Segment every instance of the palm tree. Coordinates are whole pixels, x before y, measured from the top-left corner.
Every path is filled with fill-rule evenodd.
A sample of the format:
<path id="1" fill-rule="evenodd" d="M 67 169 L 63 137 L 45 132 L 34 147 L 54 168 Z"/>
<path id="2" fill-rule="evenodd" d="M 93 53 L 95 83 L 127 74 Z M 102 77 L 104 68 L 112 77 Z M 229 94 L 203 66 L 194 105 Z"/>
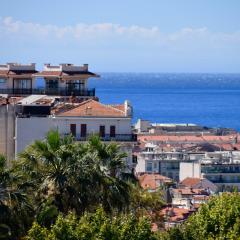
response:
<path id="1" fill-rule="evenodd" d="M 32 207 L 30 203 L 29 199 L 22 188 L 22 181 L 21 176 L 15 175 L 12 170 L 6 167 L 6 160 L 4 156 L 0 155 L 0 228 L 2 235 L 0 235 L 0 239 L 16 239 L 19 234 L 23 234 L 30 225 L 33 216 L 32 211 Z"/>
<path id="2" fill-rule="evenodd" d="M 16 169 L 23 172 L 29 177 L 28 181 L 33 182 L 37 191 L 35 191 L 36 199 L 39 203 L 39 210 L 50 198 L 59 211 L 66 213 L 70 210 L 73 210 L 80 214 L 87 209 L 95 209 L 100 203 L 104 206 L 106 210 L 110 211 L 113 209 L 123 209 L 129 202 L 129 193 L 128 184 L 122 178 L 121 172 L 125 170 L 125 160 L 126 154 L 121 152 L 119 146 L 114 143 L 107 144 L 100 141 L 100 137 L 92 136 L 87 143 L 76 143 L 71 136 L 67 136 L 61 137 L 58 131 L 50 131 L 47 135 L 45 140 L 41 141 L 36 141 L 23 152 L 19 156 L 20 161 L 17 165 Z"/>

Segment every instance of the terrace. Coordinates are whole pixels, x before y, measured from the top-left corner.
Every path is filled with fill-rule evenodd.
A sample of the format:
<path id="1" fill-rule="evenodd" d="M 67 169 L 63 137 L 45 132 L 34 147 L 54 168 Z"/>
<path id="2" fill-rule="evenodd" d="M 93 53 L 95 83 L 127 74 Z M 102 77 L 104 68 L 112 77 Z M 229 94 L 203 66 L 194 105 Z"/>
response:
<path id="1" fill-rule="evenodd" d="M 80 89 L 82 90 L 77 89 L 59 88 L 54 89 L 42 88 L 0 88 L 0 94 L 6 94 L 14 96 L 15 95 L 32 95 L 30 94 L 39 95 L 59 96 L 95 96 L 95 88 L 85 89 Z"/>

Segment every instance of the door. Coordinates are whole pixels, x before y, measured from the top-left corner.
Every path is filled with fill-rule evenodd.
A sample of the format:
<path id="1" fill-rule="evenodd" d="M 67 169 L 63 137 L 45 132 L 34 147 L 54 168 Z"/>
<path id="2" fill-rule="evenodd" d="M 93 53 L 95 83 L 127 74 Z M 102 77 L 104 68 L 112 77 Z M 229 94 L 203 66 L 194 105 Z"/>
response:
<path id="1" fill-rule="evenodd" d="M 100 126 L 99 131 L 99 133 L 100 137 L 105 137 L 105 126 L 101 125 L 103 126 Z"/>
<path id="2" fill-rule="evenodd" d="M 85 138 L 87 134 L 87 125 L 85 124 L 81 124 L 81 133 L 80 133 L 82 138 L 83 136 Z"/>
<path id="3" fill-rule="evenodd" d="M 70 131 L 72 135 L 72 136 L 76 137 L 76 124 L 70 124 Z"/>
<path id="4" fill-rule="evenodd" d="M 111 138 L 115 138 L 116 134 L 116 127 L 114 126 L 110 126 L 110 136 Z"/>
<path id="5" fill-rule="evenodd" d="M 31 94 L 32 88 L 32 80 L 30 79 L 13 79 L 13 93 L 20 94 Z"/>

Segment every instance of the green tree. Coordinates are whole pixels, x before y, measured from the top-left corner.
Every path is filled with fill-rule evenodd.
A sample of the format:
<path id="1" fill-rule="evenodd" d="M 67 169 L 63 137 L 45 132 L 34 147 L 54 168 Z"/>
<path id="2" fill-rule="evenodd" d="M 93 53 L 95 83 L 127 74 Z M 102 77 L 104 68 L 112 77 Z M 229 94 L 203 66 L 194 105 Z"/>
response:
<path id="1" fill-rule="evenodd" d="M 125 170 L 125 160 L 126 154 L 121 152 L 119 146 L 115 143 L 106 144 L 100 141 L 100 138 L 96 136 L 91 137 L 87 143 L 76 143 L 71 136 L 67 136 L 61 137 L 57 131 L 50 131 L 47 135 L 46 139 L 42 141 L 36 141 L 22 152 L 19 156 L 19 160 L 14 166 L 15 171 L 25 176 L 25 181 L 33 184 L 25 191 L 34 192 L 33 197 L 38 207 L 37 211 L 43 211 L 48 212 L 42 205 L 55 205 L 59 211 L 66 214 L 71 210 L 75 211 L 80 214 L 87 210 L 93 210 L 101 203 L 106 211 L 110 212 L 116 209 L 120 211 L 128 206 L 130 197 L 130 190 L 128 182 L 124 181 L 122 172 Z"/>
<path id="2" fill-rule="evenodd" d="M 96 240 L 94 239 L 103 240 L 152 240 L 156 239 L 154 234 L 151 230 L 151 225 L 148 219 L 144 217 L 140 218 L 135 217 L 133 214 L 119 214 L 114 217 L 110 217 L 106 214 L 102 208 L 99 208 L 95 213 L 91 214 L 87 213 L 78 219 L 75 214 L 71 213 L 64 217 L 61 215 L 59 215 L 55 224 L 51 226 L 49 230 L 35 223 L 33 225 L 25 239 L 28 240 L 43 240 L 41 239 L 54 240 L 56 239 L 61 240 Z"/>
<path id="3" fill-rule="evenodd" d="M 219 196 L 212 197 L 208 204 L 202 205 L 198 212 L 190 217 L 182 226 L 171 230 L 166 234 L 164 239 L 191 239 L 195 240 L 214 239 L 219 239 L 223 240 L 226 239 L 230 239 L 235 240 L 240 239 L 240 197 L 239 193 L 235 192 L 236 193 L 225 193 Z"/>
<path id="4" fill-rule="evenodd" d="M 27 196 L 24 192 L 24 188 L 21 180 L 21 176 L 15 175 L 11 170 L 6 167 L 6 160 L 4 156 L 0 155 L 0 239 L 17 239 L 17 235 L 23 234 L 30 225 L 33 217 L 32 207 L 29 200 Z"/>

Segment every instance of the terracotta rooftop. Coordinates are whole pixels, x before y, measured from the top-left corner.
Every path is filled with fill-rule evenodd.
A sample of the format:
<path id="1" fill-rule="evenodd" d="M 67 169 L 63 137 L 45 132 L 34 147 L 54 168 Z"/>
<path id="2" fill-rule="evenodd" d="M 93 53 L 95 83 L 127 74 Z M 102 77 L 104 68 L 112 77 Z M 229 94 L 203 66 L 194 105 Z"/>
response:
<path id="1" fill-rule="evenodd" d="M 217 136 L 213 135 L 209 136 L 190 136 L 192 135 L 183 136 L 163 135 L 142 135 L 138 136 L 138 139 L 141 141 L 146 141 L 167 142 L 171 143 L 172 142 L 179 142 L 177 143 L 184 142 L 201 143 L 205 142 L 216 143 L 231 143 L 237 136 L 240 137 L 240 136 L 235 134 L 230 134 L 232 135 L 221 136 Z"/>
<path id="2" fill-rule="evenodd" d="M 115 108 L 112 104 L 111 106 L 102 104 L 97 101 L 91 99 L 76 105 L 72 105 L 70 109 L 65 106 L 62 107 L 56 115 L 59 116 L 78 117 L 126 117 L 124 111 L 119 109 L 119 104 L 117 108 Z M 123 105 L 122 109 L 125 107 Z"/>
<path id="3" fill-rule="evenodd" d="M 207 194 L 206 190 L 198 188 L 179 188 L 177 189 L 172 189 L 173 193 L 178 193 L 184 195 L 207 195 Z"/>
<path id="4" fill-rule="evenodd" d="M 144 174 L 139 176 L 138 175 L 138 179 L 140 184 L 142 188 L 147 189 L 155 190 L 159 188 L 161 184 L 166 183 L 171 183 L 173 182 L 170 178 L 163 176 L 159 174 Z"/>
<path id="5" fill-rule="evenodd" d="M 200 183 L 201 183 L 202 179 L 200 178 L 192 178 L 188 177 L 186 178 L 182 181 L 179 183 L 187 187 L 192 187 Z"/>
<path id="6" fill-rule="evenodd" d="M 193 213 L 193 211 L 191 210 L 181 208 L 173 207 L 165 207 L 160 211 L 160 215 L 164 217 L 165 217 L 167 222 L 173 222 L 175 223 L 186 220 L 189 216 L 189 215 Z"/>
<path id="7" fill-rule="evenodd" d="M 28 74 L 31 75 L 37 73 L 37 71 L 35 70 L 0 70 L 0 76 L 6 77 L 16 75 L 24 75 Z"/>

